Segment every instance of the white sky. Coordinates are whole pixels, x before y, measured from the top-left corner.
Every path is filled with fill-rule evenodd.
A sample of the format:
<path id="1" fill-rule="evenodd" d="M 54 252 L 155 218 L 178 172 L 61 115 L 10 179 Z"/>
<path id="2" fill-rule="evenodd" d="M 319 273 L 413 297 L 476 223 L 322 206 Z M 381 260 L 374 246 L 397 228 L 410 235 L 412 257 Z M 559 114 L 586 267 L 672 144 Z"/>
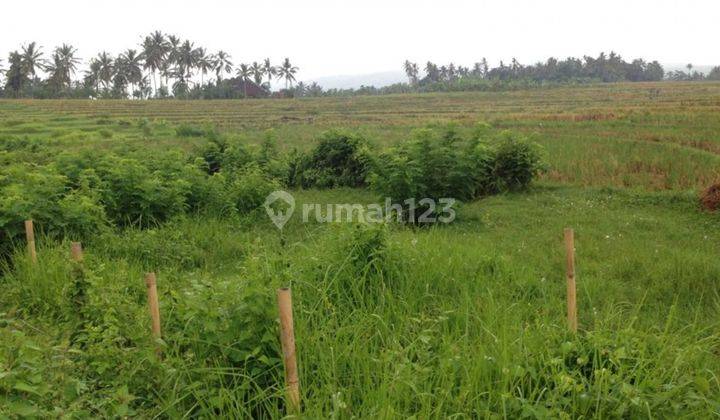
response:
<path id="1" fill-rule="evenodd" d="M 241 1 L 127 0 L 110 2 L 99 0 L 38 0 L 29 2 L 6 2 L 0 10 L 0 55 L 5 63 L 9 52 L 30 41 L 38 41 L 46 53 L 63 41 L 74 45 L 84 61 L 104 49 L 114 55 L 129 47 L 136 47 L 144 35 L 156 29 L 188 39 L 213 51 L 223 49 L 231 53 L 234 64 L 269 58 L 277 62 L 287 55 L 300 69 L 298 81 L 327 75 L 358 74 L 401 69 L 405 58 L 422 63 L 428 60 L 469 65 L 485 56 L 492 63 L 517 57 L 521 63 L 527 64 L 552 56 L 562 58 L 614 50 L 626 58 L 642 57 L 668 63 L 720 64 L 717 29 L 720 24 L 720 2 L 707 0 L 606 0 L 602 1 L 566 0 L 545 1 L 513 0 L 355 1 L 291 0 Z"/>

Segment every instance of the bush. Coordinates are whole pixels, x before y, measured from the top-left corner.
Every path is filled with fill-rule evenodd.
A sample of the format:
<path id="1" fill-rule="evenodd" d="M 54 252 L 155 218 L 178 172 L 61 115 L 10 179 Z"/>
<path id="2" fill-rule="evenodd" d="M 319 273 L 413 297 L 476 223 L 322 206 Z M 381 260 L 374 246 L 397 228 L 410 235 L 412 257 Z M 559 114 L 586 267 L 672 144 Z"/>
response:
<path id="1" fill-rule="evenodd" d="M 177 136 L 182 137 L 194 137 L 211 136 L 217 134 L 215 130 L 211 127 L 201 127 L 190 124 L 184 123 L 176 127 L 175 131 Z"/>
<path id="2" fill-rule="evenodd" d="M 394 203 L 402 206 L 405 217 L 412 212 L 411 204 L 405 201 L 414 200 L 414 216 L 423 214 L 432 218 L 436 216 L 438 209 L 429 204 L 421 204 L 423 199 L 432 199 L 440 208 L 441 199 L 450 198 L 459 201 L 468 201 L 484 195 L 527 188 L 534 177 L 542 170 L 540 147 L 525 139 L 509 133 L 502 133 L 497 139 L 482 138 L 488 135 L 485 126 L 479 126 L 472 140 L 463 140 L 453 127 L 440 131 L 427 128 L 414 131 L 411 139 L 392 148 L 380 155 L 374 163 L 370 178 L 371 187 Z"/>
<path id="3" fill-rule="evenodd" d="M 107 129 L 102 129 L 98 131 L 99 135 L 104 139 L 109 139 L 113 137 L 113 132 Z"/>
<path id="4" fill-rule="evenodd" d="M 701 204 L 704 209 L 712 212 L 720 210 L 720 183 L 716 183 L 705 190 L 701 195 Z"/>
<path id="5" fill-rule="evenodd" d="M 236 178 L 232 180 L 228 188 L 230 198 L 234 204 L 236 209 L 242 214 L 247 214 L 261 207 L 269 194 L 280 188 L 280 184 L 268 176 L 256 165 L 251 165 L 238 174 Z"/>
<path id="6" fill-rule="evenodd" d="M 167 171 L 151 171 L 135 159 L 121 158 L 112 156 L 102 161 L 98 170 L 103 183 L 102 202 L 106 207 L 108 216 L 119 225 L 127 225 L 148 226 L 162 222 L 185 211 L 186 205 L 186 199 L 190 190 L 190 183 L 184 179 L 172 177 Z"/>
<path id="7" fill-rule="evenodd" d="M 516 134 L 507 131 L 502 133 L 494 151 L 491 174 L 491 192 L 517 191 L 526 189 L 534 178 L 544 169 L 541 159 L 541 154 L 539 146 Z"/>
<path id="8" fill-rule="evenodd" d="M 359 187 L 364 186 L 369 167 L 369 157 L 368 144 L 362 136 L 346 131 L 332 130 L 322 134 L 319 143 L 309 154 L 305 155 L 295 152 L 290 162 L 289 180 L 291 185 L 307 188 Z"/>
<path id="9" fill-rule="evenodd" d="M 106 223 L 104 208 L 90 192 L 79 190 L 71 190 L 67 188 L 68 181 L 66 177 L 57 173 L 50 167 L 44 167 L 42 171 L 34 172 L 24 165 L 13 165 L 4 172 L 5 177 L 0 179 L 0 254 L 8 255 L 13 244 L 24 237 L 24 220 L 33 219 L 37 230 L 52 238 L 58 238 L 63 236 L 80 237 L 101 230 Z"/>
<path id="10" fill-rule="evenodd" d="M 257 398 L 258 390 L 275 388 L 282 368 L 277 335 L 276 316 L 273 296 L 268 285 L 239 279 L 225 280 L 192 279 L 189 287 L 182 291 L 177 298 L 176 306 L 167 319 L 166 340 L 169 349 L 173 349 L 172 362 L 177 363 L 174 373 L 183 385 L 195 388 L 188 396 L 183 412 L 194 417 L 214 417 L 221 413 L 237 412 L 236 404 L 241 404 L 250 412 L 256 413 L 251 417 L 268 417 L 263 401 Z M 209 370 L 221 374 L 208 374 Z"/>
<path id="11" fill-rule="evenodd" d="M 428 129 L 414 131 L 412 139 L 393 148 L 379 156 L 370 179 L 371 187 L 394 203 L 403 207 L 403 220 L 416 221 L 407 218 L 413 211 L 415 216 L 428 213 L 427 216 L 434 217 L 436 211 L 420 201 L 427 198 L 439 203 L 443 198 L 452 198 L 456 200 L 470 200 L 476 196 L 477 185 L 481 180 L 476 170 L 483 162 L 480 148 L 475 149 L 461 143 L 457 138 L 450 136 L 440 137 L 436 131 Z M 407 200 L 413 200 L 415 204 L 413 210 Z"/>

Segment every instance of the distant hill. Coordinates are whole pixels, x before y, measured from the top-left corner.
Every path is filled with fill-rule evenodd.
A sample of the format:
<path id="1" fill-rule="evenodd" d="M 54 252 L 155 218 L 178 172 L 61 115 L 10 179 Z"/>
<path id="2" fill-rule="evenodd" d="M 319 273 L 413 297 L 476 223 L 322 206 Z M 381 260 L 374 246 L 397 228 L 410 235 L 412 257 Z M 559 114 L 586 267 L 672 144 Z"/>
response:
<path id="1" fill-rule="evenodd" d="M 684 72 L 688 72 L 686 67 L 687 63 L 683 64 L 675 63 L 668 63 L 666 64 L 662 64 L 666 73 L 671 71 L 675 71 L 679 70 Z M 697 65 L 693 64 L 692 70 L 695 71 L 706 74 L 707 75 L 715 65 Z"/>
<path id="2" fill-rule="evenodd" d="M 316 82 L 325 89 L 343 89 L 358 88 L 362 86 L 369 86 L 382 87 L 401 82 L 406 82 L 407 78 L 402 71 L 387 71 L 374 73 L 351 75 L 340 75 L 320 77 L 309 80 L 305 80 L 306 83 Z"/>

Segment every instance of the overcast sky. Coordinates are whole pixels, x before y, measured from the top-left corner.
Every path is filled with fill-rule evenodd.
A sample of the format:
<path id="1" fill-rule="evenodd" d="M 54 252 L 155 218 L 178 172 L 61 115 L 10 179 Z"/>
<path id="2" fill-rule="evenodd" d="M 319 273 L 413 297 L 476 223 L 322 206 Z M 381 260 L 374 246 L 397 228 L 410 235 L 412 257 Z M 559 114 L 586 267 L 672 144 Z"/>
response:
<path id="1" fill-rule="evenodd" d="M 156 29 L 179 35 L 211 50 L 224 49 L 232 55 L 234 63 L 255 61 L 268 57 L 278 62 L 287 55 L 301 69 L 297 80 L 310 80 L 321 76 L 366 73 L 401 69 L 403 60 L 447 62 L 469 65 L 485 56 L 492 63 L 517 57 L 521 63 L 526 64 L 549 57 L 579 56 L 614 50 L 626 58 L 642 57 L 668 63 L 720 64 L 717 29 L 720 22 L 720 4 L 716 1 L 680 0 L 606 0 L 602 1 L 564 0 L 552 1 L 509 0 L 463 1 L 459 0 L 409 1 L 378 0 L 345 1 L 295 0 L 241 1 L 125 0 L 121 1 L 81 0 L 36 0 L 3 4 L 0 25 L 0 55 L 5 63 L 8 52 L 34 39 L 47 52 L 64 41 L 77 47 L 80 58 L 87 59 L 103 49 L 115 54 L 129 47 L 136 47 L 144 35 Z"/>

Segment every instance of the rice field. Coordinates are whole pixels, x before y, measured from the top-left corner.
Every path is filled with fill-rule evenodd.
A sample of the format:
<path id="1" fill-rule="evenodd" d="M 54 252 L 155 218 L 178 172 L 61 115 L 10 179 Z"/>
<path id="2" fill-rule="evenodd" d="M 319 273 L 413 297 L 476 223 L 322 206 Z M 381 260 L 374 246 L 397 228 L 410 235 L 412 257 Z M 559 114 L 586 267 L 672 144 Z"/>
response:
<path id="1" fill-rule="evenodd" d="M 216 136 L 262 151 L 269 137 L 281 153 L 312 148 L 323 131 L 340 127 L 362 134 L 376 152 L 410 139 L 413 129 L 450 126 L 467 134 L 480 122 L 525 135 L 542 146 L 547 169 L 528 191 L 500 194 L 461 204 L 454 224 L 424 228 L 389 224 L 366 232 L 349 223 L 303 223 L 298 209 L 280 233 L 262 210 L 241 215 L 185 213 L 151 226 L 112 225 L 81 237 L 48 235 L 36 222 L 37 264 L 28 259 L 25 240 L 16 241 L 2 264 L 0 304 L 0 418 L 285 418 L 711 418 L 720 416 L 720 215 L 701 210 L 697 193 L 720 180 L 720 83 L 658 83 L 591 85 L 528 91 L 226 101 L 0 101 L 0 162 L 9 169 L 0 171 L 0 209 L 9 209 L 10 197 L 32 197 L 32 192 L 8 187 L 21 178 L 41 192 L 57 178 L 39 178 L 46 169 L 84 154 L 97 159 L 112 154 L 130 169 L 129 158 L 151 168 L 126 183 L 142 185 L 145 177 L 191 159 Z M 295 413 L 286 401 L 275 290 L 281 286 L 292 290 L 301 408 Z M 366 188 L 290 189 L 300 209 L 304 203 L 376 203 L 378 195 Z M 567 330 L 564 230 L 574 228 L 579 332 Z M 163 338 L 152 338 L 144 274 L 156 272 Z M 83 242 L 83 264 L 70 260 L 70 241 Z M 183 126 L 209 130 L 196 136 L 179 135 Z M 85 220 L 89 207 L 79 207 L 75 220 Z M 33 201 L 53 209 L 51 199 Z"/>

